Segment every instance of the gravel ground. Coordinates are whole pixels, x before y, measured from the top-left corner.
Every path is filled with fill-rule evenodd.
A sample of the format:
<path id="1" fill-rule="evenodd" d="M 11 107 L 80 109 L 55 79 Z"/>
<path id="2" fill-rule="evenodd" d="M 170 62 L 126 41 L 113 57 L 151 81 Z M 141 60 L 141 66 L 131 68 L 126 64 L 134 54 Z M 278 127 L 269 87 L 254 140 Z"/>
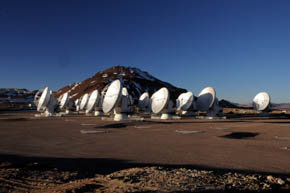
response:
<path id="1" fill-rule="evenodd" d="M 61 192 L 65 193 L 72 192 L 158 192 L 290 192 L 290 178 L 269 175 L 237 173 L 223 173 L 205 170 L 200 170 L 181 168 L 147 167 L 135 168 L 131 168 L 117 171 L 106 175 L 96 174 L 90 178 L 83 178 L 85 171 L 81 174 L 77 172 L 61 171 L 57 168 L 51 168 L 36 162 L 30 163 L 23 165 L 14 165 L 13 163 L 3 162 L 0 168 L 0 192 Z"/>

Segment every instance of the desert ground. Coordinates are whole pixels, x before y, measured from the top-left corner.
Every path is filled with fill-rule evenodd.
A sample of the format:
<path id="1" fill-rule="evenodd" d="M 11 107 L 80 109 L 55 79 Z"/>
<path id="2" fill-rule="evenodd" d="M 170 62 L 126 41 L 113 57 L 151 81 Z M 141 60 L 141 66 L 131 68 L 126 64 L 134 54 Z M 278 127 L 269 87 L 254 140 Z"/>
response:
<path id="1" fill-rule="evenodd" d="M 105 120 L 96 117 L 81 115 L 47 118 L 36 118 L 32 112 L 0 112 L 0 192 L 278 192 L 290 192 L 290 119 L 284 116 L 262 117 L 252 117 L 232 116 L 232 118 L 209 120 L 205 119 L 185 118 L 178 120 L 157 120 L 146 118 L 142 121 L 131 121 L 117 122 Z"/>

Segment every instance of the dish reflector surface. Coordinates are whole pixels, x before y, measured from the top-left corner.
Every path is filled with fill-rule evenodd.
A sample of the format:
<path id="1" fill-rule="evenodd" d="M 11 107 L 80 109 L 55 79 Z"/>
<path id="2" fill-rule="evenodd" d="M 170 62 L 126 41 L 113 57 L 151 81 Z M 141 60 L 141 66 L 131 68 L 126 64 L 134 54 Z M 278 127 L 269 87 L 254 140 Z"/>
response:
<path id="1" fill-rule="evenodd" d="M 264 92 L 261 92 L 259 93 L 254 97 L 253 102 L 253 106 L 256 110 L 261 111 L 265 110 L 269 105 L 270 103 L 270 97 L 268 93 Z"/>
<path id="2" fill-rule="evenodd" d="M 87 92 L 84 96 L 83 94 L 83 96 L 80 103 L 80 110 L 84 110 L 85 107 L 88 101 L 88 98 L 89 96 Z"/>
<path id="3" fill-rule="evenodd" d="M 193 93 L 191 92 L 188 92 L 180 94 L 177 100 L 177 108 L 184 111 L 188 110 L 192 104 L 193 100 Z"/>
<path id="4" fill-rule="evenodd" d="M 168 103 L 169 99 L 169 92 L 167 88 L 163 87 L 153 94 L 151 98 L 152 102 L 152 109 L 153 113 L 159 113 L 165 108 Z"/>
<path id="5" fill-rule="evenodd" d="M 42 93 L 42 94 L 39 100 L 37 108 L 37 111 L 40 111 L 41 109 L 42 108 L 46 106 L 47 106 L 48 102 L 49 104 L 50 94 L 50 90 L 47 86 Z"/>
<path id="6" fill-rule="evenodd" d="M 112 110 L 119 101 L 120 98 L 122 93 L 122 86 L 120 80 L 116 80 L 112 82 L 108 88 L 108 89 L 104 97 L 103 103 L 102 106 L 104 113 L 108 113 L 108 112 L 112 111 Z"/>
<path id="7" fill-rule="evenodd" d="M 87 108 L 87 109 L 89 112 L 93 110 L 93 109 L 97 103 L 99 99 L 99 94 L 98 90 L 94 90 L 91 94 L 88 101 Z"/>
<path id="8" fill-rule="evenodd" d="M 67 92 L 62 96 L 60 103 L 60 108 L 62 108 L 67 105 L 67 104 L 69 100 L 69 96 Z"/>
<path id="9" fill-rule="evenodd" d="M 198 109 L 201 111 L 207 111 L 211 108 L 213 104 L 215 99 L 216 93 L 214 89 L 215 88 L 210 87 L 206 87 L 199 93 L 196 104 Z"/>
<path id="10" fill-rule="evenodd" d="M 139 108 L 142 108 L 146 106 L 150 103 L 149 93 L 147 92 L 143 93 L 139 98 L 139 103 L 138 104 Z"/>

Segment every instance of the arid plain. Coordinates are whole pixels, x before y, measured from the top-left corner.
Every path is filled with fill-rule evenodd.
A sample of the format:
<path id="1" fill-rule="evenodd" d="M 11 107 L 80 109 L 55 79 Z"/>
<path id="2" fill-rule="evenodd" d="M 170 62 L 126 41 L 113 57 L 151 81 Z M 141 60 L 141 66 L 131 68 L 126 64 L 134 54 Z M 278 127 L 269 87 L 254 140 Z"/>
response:
<path id="1" fill-rule="evenodd" d="M 79 115 L 53 118 L 36 118 L 33 113 L 0 113 L 0 151 L 1 171 L 0 182 L 2 192 L 49 191 L 64 192 L 71 190 L 78 192 L 107 192 L 162 191 L 167 192 L 173 191 L 196 191 L 205 192 L 209 186 L 204 184 L 204 188 L 194 189 L 180 187 L 176 189 L 165 184 L 156 186 L 150 185 L 138 186 L 129 176 L 126 184 L 124 179 L 122 184 L 107 177 L 117 172 L 131 172 L 133 167 L 135 172 L 144 169 L 143 173 L 148 170 L 167 171 L 183 170 L 212 172 L 217 176 L 236 174 L 247 175 L 261 175 L 261 179 L 269 183 L 269 188 L 245 189 L 245 191 L 272 191 L 272 184 L 279 185 L 279 190 L 289 190 L 290 178 L 290 120 L 285 117 L 241 117 L 209 120 L 205 119 L 185 118 L 178 120 L 171 120 L 163 121 L 146 118 L 142 121 L 131 121 L 121 122 L 105 121 L 100 118 Z M 237 186 L 227 187 L 226 181 L 224 186 L 212 185 L 210 190 L 218 192 L 233 190 L 240 190 Z M 283 181 L 283 183 L 270 183 L 272 176 Z M 189 182 L 185 176 L 183 182 Z"/>

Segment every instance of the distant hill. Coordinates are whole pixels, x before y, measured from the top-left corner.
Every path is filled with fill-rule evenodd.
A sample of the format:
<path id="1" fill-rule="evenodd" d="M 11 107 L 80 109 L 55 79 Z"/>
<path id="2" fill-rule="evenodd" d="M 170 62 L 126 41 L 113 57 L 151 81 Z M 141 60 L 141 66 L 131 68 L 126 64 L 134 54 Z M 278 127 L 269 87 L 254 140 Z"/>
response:
<path id="1" fill-rule="evenodd" d="M 36 95 L 37 90 L 35 91 L 30 91 L 26 89 L 10 88 L 0 88 L 0 103 L 24 103 L 22 104 L 32 103 L 34 98 L 35 93 Z"/>
<path id="2" fill-rule="evenodd" d="M 290 103 L 271 103 L 271 109 L 274 110 L 290 110 Z M 236 108 L 247 109 L 251 109 L 253 108 L 251 103 L 245 104 L 230 103 L 232 102 L 229 103 L 234 104 L 238 107 L 224 107 L 227 108 Z"/>
<path id="3" fill-rule="evenodd" d="M 290 103 L 282 103 L 278 104 L 276 103 L 272 103 L 272 109 L 279 110 L 290 110 Z"/>
<path id="4" fill-rule="evenodd" d="M 239 106 L 229 101 L 223 99 L 219 101 L 219 105 L 224 108 L 241 108 Z"/>
<path id="5" fill-rule="evenodd" d="M 147 92 L 151 95 L 160 88 L 165 87 L 169 89 L 171 99 L 175 100 L 180 94 L 187 91 L 186 89 L 176 87 L 169 83 L 162 81 L 148 73 L 137 68 L 131 67 L 115 66 L 110 68 L 103 71 L 98 72 L 93 76 L 81 82 L 71 84 L 59 89 L 55 94 L 57 98 L 66 92 L 68 92 L 72 98 L 72 99 L 76 100 L 82 96 L 86 93 L 90 93 L 96 89 L 101 91 L 114 80 L 119 79 L 123 82 L 123 86 L 127 88 L 133 99 L 137 100 L 142 93 Z"/>
<path id="6" fill-rule="evenodd" d="M 26 89 L 10 88 L 0 88 L 0 110 L 16 110 L 29 109 L 34 108 L 34 102 L 33 104 L 34 97 L 37 91 L 38 90 L 32 91 L 30 91 Z"/>

